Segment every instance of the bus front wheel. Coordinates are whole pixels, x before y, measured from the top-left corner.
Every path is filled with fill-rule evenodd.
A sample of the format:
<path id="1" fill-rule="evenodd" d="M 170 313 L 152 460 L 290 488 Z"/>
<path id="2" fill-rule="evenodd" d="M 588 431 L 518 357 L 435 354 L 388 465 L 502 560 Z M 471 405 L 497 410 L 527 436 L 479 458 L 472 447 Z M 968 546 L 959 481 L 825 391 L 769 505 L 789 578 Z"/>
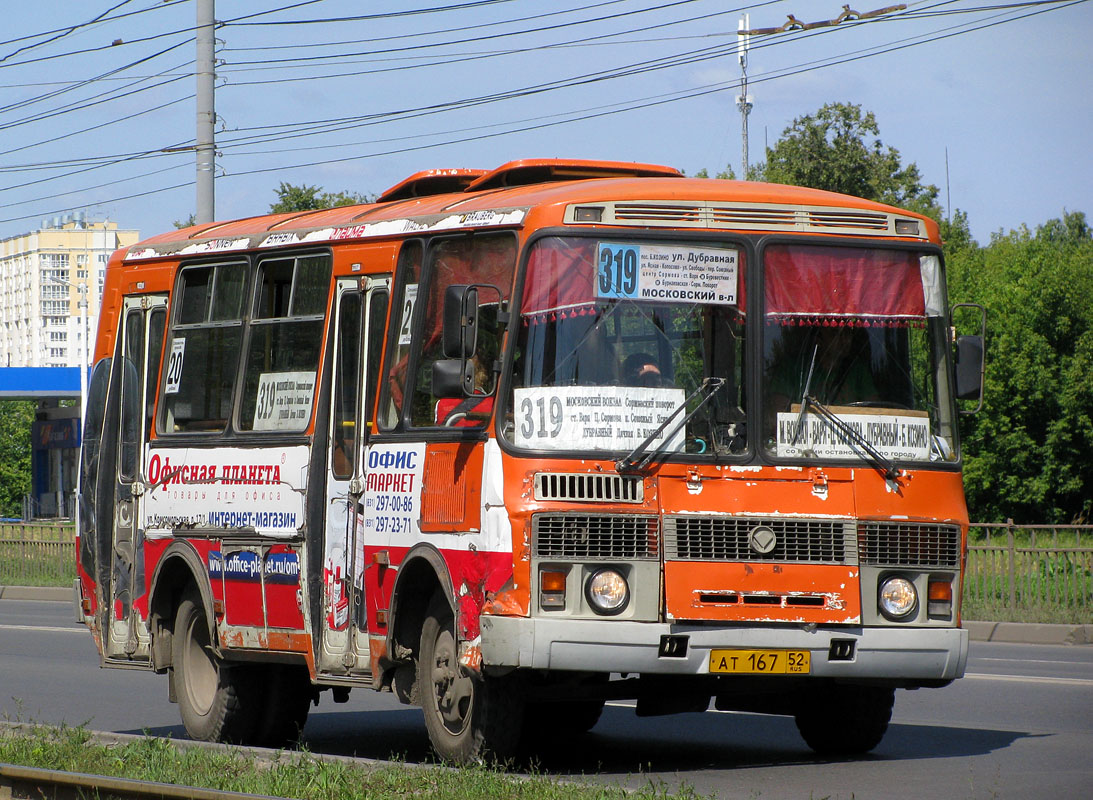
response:
<path id="1" fill-rule="evenodd" d="M 807 744 L 814 752 L 824 755 L 854 755 L 869 752 L 880 743 L 888 727 L 894 703 L 894 689 L 884 687 L 844 685 L 836 684 L 811 693 L 799 703 L 795 715 L 796 726 Z"/>
<path id="2" fill-rule="evenodd" d="M 430 739 L 437 753 L 443 760 L 461 764 L 484 762 L 504 762 L 514 756 L 523 716 L 523 703 L 511 678 L 472 674 L 459 664 L 459 646 L 455 635 L 453 611 L 443 596 L 438 595 L 431 602 L 422 628 L 418 664 L 418 690 Z"/>
<path id="3" fill-rule="evenodd" d="M 176 613 L 172 647 L 173 668 L 171 678 L 185 728 L 189 736 L 196 740 L 245 743 L 253 730 L 253 703 L 246 703 L 246 681 L 241 672 L 226 664 L 213 650 L 209 625 L 201 598 L 195 591 L 184 597 Z"/>

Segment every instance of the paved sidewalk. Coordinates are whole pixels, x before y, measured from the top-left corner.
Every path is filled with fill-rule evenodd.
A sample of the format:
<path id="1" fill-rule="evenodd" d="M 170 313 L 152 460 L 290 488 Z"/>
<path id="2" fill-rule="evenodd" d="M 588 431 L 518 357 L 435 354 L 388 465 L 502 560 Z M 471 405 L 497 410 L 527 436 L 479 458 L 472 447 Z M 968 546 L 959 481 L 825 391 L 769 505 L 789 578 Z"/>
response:
<path id="1" fill-rule="evenodd" d="M 1060 645 L 1065 644 L 1093 644 L 1093 624 L 1082 625 L 965 621 L 964 625 L 972 641 Z M 73 602 L 73 589 L 64 587 L 34 587 L 0 586 L 0 600 L 33 600 Z"/>

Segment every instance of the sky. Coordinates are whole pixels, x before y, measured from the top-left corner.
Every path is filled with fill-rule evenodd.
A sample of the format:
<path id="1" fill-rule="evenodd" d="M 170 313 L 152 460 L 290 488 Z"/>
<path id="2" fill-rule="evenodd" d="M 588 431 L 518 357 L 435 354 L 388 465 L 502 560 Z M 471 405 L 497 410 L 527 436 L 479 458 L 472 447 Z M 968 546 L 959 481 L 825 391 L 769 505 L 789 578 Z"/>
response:
<path id="1" fill-rule="evenodd" d="M 215 218 L 229 219 L 267 213 L 281 182 L 374 196 L 424 168 L 493 168 L 513 159 L 547 157 L 650 162 L 714 174 L 729 164 L 741 174 L 740 66 L 737 29 L 745 11 L 753 29 L 778 28 L 792 15 L 803 24 L 836 19 L 843 9 L 838 0 L 778 0 L 745 4 L 728 0 L 264 0 L 217 0 L 217 165 Z M 925 182 L 937 185 L 942 207 L 965 212 L 976 240 L 1080 210 L 1093 218 L 1093 49 L 1093 4 L 1088 0 L 1013 2 L 982 0 L 921 0 L 877 17 L 830 26 L 752 36 L 747 54 L 750 160 L 754 165 L 794 120 L 832 102 L 853 103 L 876 115 L 881 142 L 918 166 Z M 78 212 L 152 237 L 195 211 L 195 38 L 196 0 L 37 0 L 6 3 L 0 42 L 0 239 L 38 229 L 44 220 Z M 855 2 L 851 9 L 862 14 L 885 8 L 888 1 Z"/>

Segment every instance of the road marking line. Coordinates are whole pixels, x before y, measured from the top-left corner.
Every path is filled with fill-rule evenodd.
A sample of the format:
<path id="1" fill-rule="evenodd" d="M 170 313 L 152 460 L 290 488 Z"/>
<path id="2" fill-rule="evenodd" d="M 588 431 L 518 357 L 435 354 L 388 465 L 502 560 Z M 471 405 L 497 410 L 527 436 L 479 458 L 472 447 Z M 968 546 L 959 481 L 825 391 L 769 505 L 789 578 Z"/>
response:
<path id="1" fill-rule="evenodd" d="M 1090 662 L 1078 660 L 1055 660 L 1033 659 L 1020 659 L 1020 663 L 1025 664 L 1053 664 L 1078 665 L 1089 664 Z M 981 661 L 1004 662 L 1012 664 L 1016 660 L 1011 658 L 975 657 L 969 657 L 969 661 L 973 661 L 977 662 Z"/>
<path id="2" fill-rule="evenodd" d="M 1045 676 L 1024 676 L 1000 674 L 966 673 L 964 678 L 1013 682 L 1042 683 L 1048 683 L 1075 686 L 1088 686 L 1093 687 L 1093 679 L 1051 677 Z"/>
<path id="3" fill-rule="evenodd" d="M 39 632 L 70 633 L 78 633 L 86 635 L 87 631 L 86 627 L 74 627 L 68 628 L 44 626 L 4 624 L 0 624 L 0 630 L 19 630 Z"/>

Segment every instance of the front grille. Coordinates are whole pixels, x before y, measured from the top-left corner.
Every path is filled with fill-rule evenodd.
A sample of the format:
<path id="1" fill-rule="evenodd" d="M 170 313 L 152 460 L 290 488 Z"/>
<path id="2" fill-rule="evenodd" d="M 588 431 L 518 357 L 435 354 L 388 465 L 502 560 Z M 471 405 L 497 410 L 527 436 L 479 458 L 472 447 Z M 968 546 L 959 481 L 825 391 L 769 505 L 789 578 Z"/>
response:
<path id="1" fill-rule="evenodd" d="M 534 499 L 540 501 L 641 503 L 643 499 L 643 480 L 639 477 L 592 473 L 537 473 L 534 477 Z"/>
<path id="2" fill-rule="evenodd" d="M 957 569 L 960 565 L 961 538 L 959 526 L 949 525 L 885 522 L 861 522 L 858 531 L 859 545 L 862 565 Z"/>
<path id="3" fill-rule="evenodd" d="M 857 552 L 854 522 L 838 520 L 778 519 L 677 515 L 664 518 L 665 556 L 667 560 L 743 561 L 787 563 L 856 564 Z M 768 552 L 759 552 L 751 541 L 751 533 L 762 526 L 773 533 L 774 545 Z"/>
<path id="4" fill-rule="evenodd" d="M 538 558 L 582 560 L 658 559 L 659 555 L 658 517 L 652 515 L 570 514 L 539 513 L 532 516 L 533 554 Z"/>

